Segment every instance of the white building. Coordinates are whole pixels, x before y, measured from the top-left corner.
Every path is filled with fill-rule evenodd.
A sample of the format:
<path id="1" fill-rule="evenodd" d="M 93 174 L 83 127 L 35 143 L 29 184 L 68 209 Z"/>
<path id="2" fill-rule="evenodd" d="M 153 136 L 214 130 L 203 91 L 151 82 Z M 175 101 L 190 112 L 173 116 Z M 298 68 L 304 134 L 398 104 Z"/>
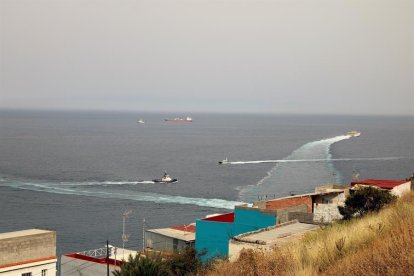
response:
<path id="1" fill-rule="evenodd" d="M 169 228 L 153 229 L 146 230 L 145 237 L 145 248 L 156 251 L 167 252 L 178 252 L 182 250 L 189 245 L 194 247 L 195 239 L 195 224 L 194 223 L 187 225 L 170 226 Z"/>
<path id="2" fill-rule="evenodd" d="M 57 261 L 56 250 L 56 232 L 47 230 L 35 229 L 29 229 L 31 230 L 26 230 L 4 233 L 0 234 L 0 276 L 47 276 L 56 275 L 56 265 Z"/>
<path id="3" fill-rule="evenodd" d="M 116 270 L 120 270 L 123 260 L 128 260 L 129 255 L 136 256 L 139 252 L 131 250 L 109 246 L 109 258 L 107 258 L 107 251 L 106 247 L 87 251 L 62 255 L 60 267 L 61 276 L 77 276 L 81 275 L 94 276 L 98 276 L 107 275 L 108 266 L 110 275 Z"/>
<path id="4" fill-rule="evenodd" d="M 409 180 L 391 180 L 371 179 L 367 179 L 365 180 L 355 181 L 351 183 L 351 185 L 354 189 L 358 189 L 358 187 L 365 186 L 370 186 L 382 189 L 390 190 L 391 194 L 401 197 L 403 194 L 409 192 L 411 189 L 411 181 Z"/>

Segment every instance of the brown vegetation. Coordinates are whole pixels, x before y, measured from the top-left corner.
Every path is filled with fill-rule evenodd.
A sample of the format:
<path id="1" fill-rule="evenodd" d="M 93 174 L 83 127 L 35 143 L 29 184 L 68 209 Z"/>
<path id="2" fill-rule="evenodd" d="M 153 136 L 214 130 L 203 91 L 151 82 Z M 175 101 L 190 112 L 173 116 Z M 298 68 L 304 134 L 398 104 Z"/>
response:
<path id="1" fill-rule="evenodd" d="M 337 223 L 315 232 L 307 234 L 300 240 L 284 245 L 269 252 L 262 252 L 244 251 L 236 262 L 221 261 L 204 274 L 211 275 L 258 275 L 262 276 L 271 275 L 412 275 L 414 268 L 414 193 L 412 192 L 394 204 L 377 213 L 370 214 L 350 221 Z"/>

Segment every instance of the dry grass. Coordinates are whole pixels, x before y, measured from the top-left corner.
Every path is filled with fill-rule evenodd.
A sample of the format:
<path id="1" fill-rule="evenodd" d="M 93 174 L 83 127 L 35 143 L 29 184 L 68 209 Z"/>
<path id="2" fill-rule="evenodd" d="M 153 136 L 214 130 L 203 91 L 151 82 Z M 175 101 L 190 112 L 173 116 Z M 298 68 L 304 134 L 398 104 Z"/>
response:
<path id="1" fill-rule="evenodd" d="M 342 223 L 337 223 L 324 229 L 305 235 L 302 240 L 295 241 L 271 252 L 259 252 L 245 251 L 236 262 L 232 263 L 225 261 L 217 264 L 205 274 L 210 275 L 306 275 L 414 275 L 414 193 L 410 193 L 395 204 L 383 210 L 377 214 L 371 214 L 362 218 Z"/>

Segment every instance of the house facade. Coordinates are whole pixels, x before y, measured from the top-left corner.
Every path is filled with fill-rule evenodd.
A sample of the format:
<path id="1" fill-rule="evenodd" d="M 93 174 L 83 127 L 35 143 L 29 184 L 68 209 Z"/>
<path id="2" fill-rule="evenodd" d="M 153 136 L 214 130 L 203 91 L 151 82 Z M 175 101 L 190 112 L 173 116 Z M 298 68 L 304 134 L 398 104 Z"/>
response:
<path id="1" fill-rule="evenodd" d="M 56 232 L 54 231 L 37 229 L 26 230 L 4 233 L 0 234 L 0 275 L 9 276 L 47 276 L 56 275 L 56 266 L 57 262 L 56 249 Z"/>
<path id="2" fill-rule="evenodd" d="M 119 270 L 124 260 L 128 260 L 129 255 L 135 256 L 139 253 L 135 250 L 131 250 L 109 246 L 108 251 L 106 247 L 89 250 L 81 252 L 66 254 L 61 256 L 60 271 L 60 276 L 78 276 L 80 275 L 97 276 L 107 275 L 108 269 L 111 276 L 115 270 Z M 107 258 L 107 254 L 109 254 L 109 258 Z"/>

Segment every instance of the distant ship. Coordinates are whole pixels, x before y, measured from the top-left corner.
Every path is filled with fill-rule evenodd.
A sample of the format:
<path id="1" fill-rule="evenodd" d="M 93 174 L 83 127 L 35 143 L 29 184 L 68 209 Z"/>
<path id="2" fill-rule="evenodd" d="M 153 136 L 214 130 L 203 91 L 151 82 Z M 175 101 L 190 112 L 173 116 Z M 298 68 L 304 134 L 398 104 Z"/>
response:
<path id="1" fill-rule="evenodd" d="M 168 119 L 169 118 L 165 119 L 164 120 L 164 121 L 169 122 L 192 122 L 192 118 L 190 117 L 183 118 L 177 117 L 176 118 Z"/>
<path id="2" fill-rule="evenodd" d="M 141 119 L 140 118 L 137 122 L 137 123 L 144 124 L 145 122 Z"/>
<path id="3" fill-rule="evenodd" d="M 353 130 L 351 131 L 349 131 L 346 135 L 350 136 L 351 137 L 357 137 L 361 135 L 361 133 L 357 131 Z"/>
<path id="4" fill-rule="evenodd" d="M 159 179 L 154 179 L 153 182 L 158 183 L 174 183 L 178 181 L 177 179 L 172 179 L 166 171 L 163 176 Z"/>

